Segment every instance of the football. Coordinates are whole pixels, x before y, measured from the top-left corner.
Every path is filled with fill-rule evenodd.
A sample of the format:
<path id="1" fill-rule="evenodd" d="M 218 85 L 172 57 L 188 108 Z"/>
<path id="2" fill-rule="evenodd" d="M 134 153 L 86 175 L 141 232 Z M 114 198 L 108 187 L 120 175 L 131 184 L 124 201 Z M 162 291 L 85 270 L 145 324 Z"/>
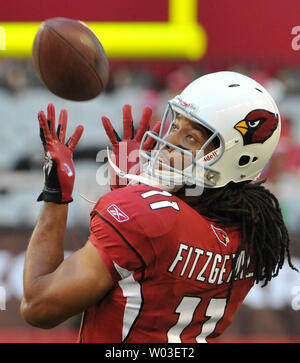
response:
<path id="1" fill-rule="evenodd" d="M 107 56 L 103 47 L 97 37 L 91 29 L 81 21 L 65 18 L 50 18 L 43 22 L 40 26 L 34 40 L 32 52 L 32 56 L 34 67 L 40 79 L 48 89 L 56 95 L 65 99 L 77 101 L 83 101 L 92 99 L 99 95 L 105 88 L 107 84 L 109 76 L 109 64 Z"/>

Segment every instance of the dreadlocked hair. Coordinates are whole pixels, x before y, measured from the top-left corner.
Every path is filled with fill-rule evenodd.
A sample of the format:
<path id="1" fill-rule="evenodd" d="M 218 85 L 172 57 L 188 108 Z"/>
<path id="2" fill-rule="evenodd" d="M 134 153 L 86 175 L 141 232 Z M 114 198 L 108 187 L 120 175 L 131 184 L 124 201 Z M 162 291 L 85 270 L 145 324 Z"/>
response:
<path id="1" fill-rule="evenodd" d="M 291 261 L 290 250 L 289 246 L 290 242 L 289 234 L 284 222 L 278 200 L 271 192 L 262 185 L 266 180 L 256 182 L 245 182 L 235 183 L 231 182 L 222 188 L 212 189 L 205 189 L 201 197 L 187 202 L 192 207 L 209 220 L 213 221 L 224 227 L 229 226 L 235 226 L 241 231 L 241 243 L 236 253 L 232 263 L 232 274 L 230 283 L 228 300 L 230 297 L 233 283 L 237 273 L 235 272 L 240 254 L 246 247 L 247 253 L 251 260 L 254 260 L 254 276 L 256 283 L 262 282 L 262 287 L 267 285 L 272 278 L 278 275 L 279 271 L 283 266 L 286 256 L 289 265 L 292 269 L 298 271 L 293 265 Z M 250 264 L 244 263 L 245 274 Z"/>

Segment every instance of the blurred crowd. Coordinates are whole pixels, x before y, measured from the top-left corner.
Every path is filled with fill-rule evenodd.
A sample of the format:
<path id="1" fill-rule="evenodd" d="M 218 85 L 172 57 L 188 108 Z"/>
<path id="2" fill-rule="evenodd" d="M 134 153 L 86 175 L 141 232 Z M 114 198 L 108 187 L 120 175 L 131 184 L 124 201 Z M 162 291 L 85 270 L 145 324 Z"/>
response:
<path id="1" fill-rule="evenodd" d="M 94 100 L 82 102 L 74 102 L 61 99 L 50 93 L 38 79 L 30 61 L 1 59 L 0 64 L 0 115 L 1 121 L 0 144 L 0 226 L 30 226 L 34 224 L 39 211 L 39 205 L 35 202 L 43 183 L 43 175 L 41 170 L 42 154 L 37 121 L 37 112 L 42 109 L 46 109 L 48 103 L 55 103 L 57 114 L 61 108 L 66 108 L 69 115 L 69 134 L 79 122 L 85 126 L 84 135 L 74 156 L 77 173 L 74 202 L 77 207 L 70 210 L 70 225 L 88 226 L 89 212 L 93 205 L 85 199 L 93 201 L 108 190 L 107 182 L 99 183 L 99 175 L 105 179 L 107 173 L 105 153 L 102 152 L 109 144 L 101 123 L 101 115 L 109 117 L 118 132 L 122 133 L 122 107 L 126 102 L 132 105 L 135 125 L 138 124 L 144 106 L 149 105 L 153 108 L 153 123 L 161 119 L 168 99 L 179 93 L 190 82 L 208 71 L 193 64 L 174 64 L 168 67 L 166 63 L 162 64 L 133 64 L 121 63 L 112 65 L 110 81 L 104 93 Z M 300 230 L 300 156 L 300 69 L 281 70 L 273 75 L 256 67 L 246 66 L 235 66 L 228 69 L 243 73 L 255 79 L 268 89 L 278 104 L 282 118 L 282 133 L 278 148 L 262 176 L 267 178 L 266 184 L 280 201 L 286 222 L 290 231 L 297 234 Z"/>

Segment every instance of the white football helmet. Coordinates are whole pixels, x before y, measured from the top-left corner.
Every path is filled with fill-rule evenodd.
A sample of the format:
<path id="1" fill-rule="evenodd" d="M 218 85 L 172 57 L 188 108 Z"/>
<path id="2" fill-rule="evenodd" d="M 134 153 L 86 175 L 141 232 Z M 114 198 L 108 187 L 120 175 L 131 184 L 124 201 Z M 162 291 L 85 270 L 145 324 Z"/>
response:
<path id="1" fill-rule="evenodd" d="M 159 180 L 159 182 L 168 186 L 173 185 L 196 184 L 211 188 L 221 187 L 232 181 L 236 183 L 256 179 L 267 164 L 279 140 L 281 127 L 280 113 L 272 97 L 264 87 L 252 79 L 239 73 L 224 71 L 205 75 L 197 79 L 187 86 L 181 94 L 170 100 L 163 118 L 161 127 L 158 135 L 151 131 L 146 132 L 142 141 L 140 151 L 140 167 L 144 176 L 151 180 Z M 178 113 L 193 121 L 200 124 L 210 131 L 211 136 L 194 157 L 191 152 L 169 143 L 165 140 Z M 158 154 L 168 146 L 189 155 L 193 163 L 183 170 L 174 169 L 164 165 Z M 152 137 L 156 140 L 155 153 L 145 152 L 142 147 L 147 137 Z M 216 149 L 208 154 L 204 155 L 205 147 L 212 142 L 216 145 Z M 167 120 L 171 114 L 171 120 Z"/>

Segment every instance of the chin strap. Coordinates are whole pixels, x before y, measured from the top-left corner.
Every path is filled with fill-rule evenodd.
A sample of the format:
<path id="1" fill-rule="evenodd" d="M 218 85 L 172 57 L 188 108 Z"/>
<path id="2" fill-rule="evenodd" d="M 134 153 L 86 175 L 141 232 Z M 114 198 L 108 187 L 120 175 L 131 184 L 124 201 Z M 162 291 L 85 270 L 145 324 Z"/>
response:
<path id="1" fill-rule="evenodd" d="M 127 185 L 143 184 L 159 188 L 166 191 L 173 192 L 177 191 L 178 190 L 184 186 L 184 185 L 169 186 L 165 184 L 160 183 L 157 179 L 157 178 L 151 176 L 145 173 L 139 175 L 133 174 L 128 174 L 123 171 L 115 164 L 113 162 L 110 157 L 109 153 L 109 149 L 107 147 L 107 153 L 108 161 L 110 165 L 118 176 L 122 178 L 130 179 L 130 183 Z"/>
<path id="2" fill-rule="evenodd" d="M 81 194 L 79 194 L 79 196 L 89 203 L 92 204 L 94 204 L 95 206 L 96 202 L 91 200 L 90 200 L 83 195 Z"/>

